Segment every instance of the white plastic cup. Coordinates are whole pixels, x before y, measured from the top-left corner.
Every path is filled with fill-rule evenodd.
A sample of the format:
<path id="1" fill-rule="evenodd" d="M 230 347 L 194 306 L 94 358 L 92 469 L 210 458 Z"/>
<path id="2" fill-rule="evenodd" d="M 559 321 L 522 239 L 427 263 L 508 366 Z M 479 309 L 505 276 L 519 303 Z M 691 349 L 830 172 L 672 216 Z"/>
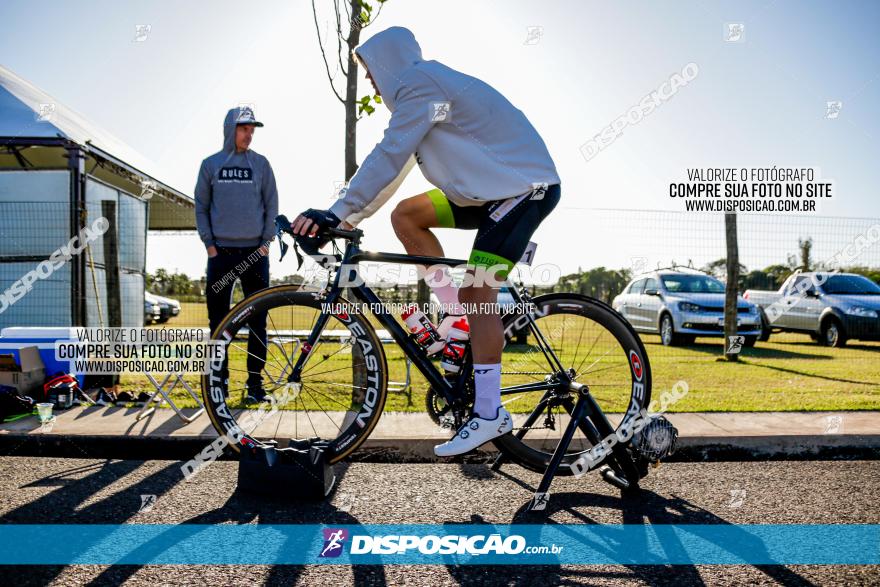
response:
<path id="1" fill-rule="evenodd" d="M 54 405 L 53 403 L 37 403 L 36 405 L 39 419 L 42 423 L 46 423 L 52 419 L 52 413 Z"/>

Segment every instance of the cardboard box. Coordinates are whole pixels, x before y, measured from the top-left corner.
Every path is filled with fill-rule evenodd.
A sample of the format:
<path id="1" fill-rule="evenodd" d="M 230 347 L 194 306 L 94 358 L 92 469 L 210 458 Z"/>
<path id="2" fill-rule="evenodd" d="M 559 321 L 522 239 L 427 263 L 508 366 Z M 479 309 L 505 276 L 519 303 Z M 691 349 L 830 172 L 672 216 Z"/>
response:
<path id="1" fill-rule="evenodd" d="M 0 372 L 17 372 L 21 370 L 13 354 L 0 354 Z"/>
<path id="2" fill-rule="evenodd" d="M 45 368 L 37 346 L 28 346 L 18 349 L 19 360 L 17 364 L 13 354 L 0 355 L 0 385 L 7 385 L 17 388 L 21 394 L 28 395 L 36 391 L 38 395 L 42 393 L 42 388 L 45 378 Z"/>

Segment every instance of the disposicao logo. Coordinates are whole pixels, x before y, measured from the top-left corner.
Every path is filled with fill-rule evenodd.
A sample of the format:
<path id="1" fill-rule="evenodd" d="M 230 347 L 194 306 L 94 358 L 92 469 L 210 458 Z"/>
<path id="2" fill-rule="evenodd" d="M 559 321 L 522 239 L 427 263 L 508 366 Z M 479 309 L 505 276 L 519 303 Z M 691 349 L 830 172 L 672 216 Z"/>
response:
<path id="1" fill-rule="evenodd" d="M 326 528 L 322 529 L 324 541 L 322 550 L 318 557 L 338 557 L 343 551 L 343 543 L 348 537 L 348 530 L 344 529 Z"/>

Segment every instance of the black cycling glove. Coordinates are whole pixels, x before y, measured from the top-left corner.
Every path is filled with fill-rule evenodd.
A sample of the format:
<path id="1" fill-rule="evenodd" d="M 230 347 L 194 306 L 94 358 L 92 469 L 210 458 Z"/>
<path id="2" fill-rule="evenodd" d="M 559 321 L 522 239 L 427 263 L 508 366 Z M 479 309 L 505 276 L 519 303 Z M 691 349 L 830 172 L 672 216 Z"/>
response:
<path id="1" fill-rule="evenodd" d="M 329 210 L 323 210 L 309 209 L 304 212 L 301 215 L 313 221 L 318 227 L 318 233 L 319 233 L 328 228 L 334 228 L 338 226 L 341 221 L 334 213 Z"/>
<path id="2" fill-rule="evenodd" d="M 307 255 L 315 255 L 322 247 L 328 243 L 331 239 L 323 233 L 329 228 L 333 228 L 339 225 L 341 221 L 334 213 L 328 210 L 323 210 L 309 209 L 304 212 L 301 215 L 310 220 L 318 227 L 315 237 L 296 235 L 296 241 Z"/>

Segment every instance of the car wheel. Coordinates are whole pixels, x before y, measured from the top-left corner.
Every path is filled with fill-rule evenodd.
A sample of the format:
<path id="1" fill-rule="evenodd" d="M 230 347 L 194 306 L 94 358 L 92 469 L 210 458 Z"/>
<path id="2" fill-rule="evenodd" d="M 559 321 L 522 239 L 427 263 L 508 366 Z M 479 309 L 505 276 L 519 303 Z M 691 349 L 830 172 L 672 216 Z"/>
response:
<path id="1" fill-rule="evenodd" d="M 820 343 L 826 346 L 838 348 L 845 346 L 846 342 L 846 338 L 841 323 L 835 318 L 830 318 L 824 322 L 821 330 Z"/>
<path id="2" fill-rule="evenodd" d="M 744 339 L 744 346 L 749 348 L 754 347 L 756 343 L 759 339 L 759 336 L 745 336 Z"/>
<path id="3" fill-rule="evenodd" d="M 679 342 L 678 336 L 674 331 L 674 327 L 671 316 L 668 314 L 664 314 L 661 320 L 660 327 L 660 335 L 661 341 L 664 346 L 676 346 Z"/>
<path id="4" fill-rule="evenodd" d="M 771 334 L 771 329 L 767 323 L 766 318 L 763 312 L 761 312 L 761 333 L 756 340 L 763 342 L 769 341 Z"/>

